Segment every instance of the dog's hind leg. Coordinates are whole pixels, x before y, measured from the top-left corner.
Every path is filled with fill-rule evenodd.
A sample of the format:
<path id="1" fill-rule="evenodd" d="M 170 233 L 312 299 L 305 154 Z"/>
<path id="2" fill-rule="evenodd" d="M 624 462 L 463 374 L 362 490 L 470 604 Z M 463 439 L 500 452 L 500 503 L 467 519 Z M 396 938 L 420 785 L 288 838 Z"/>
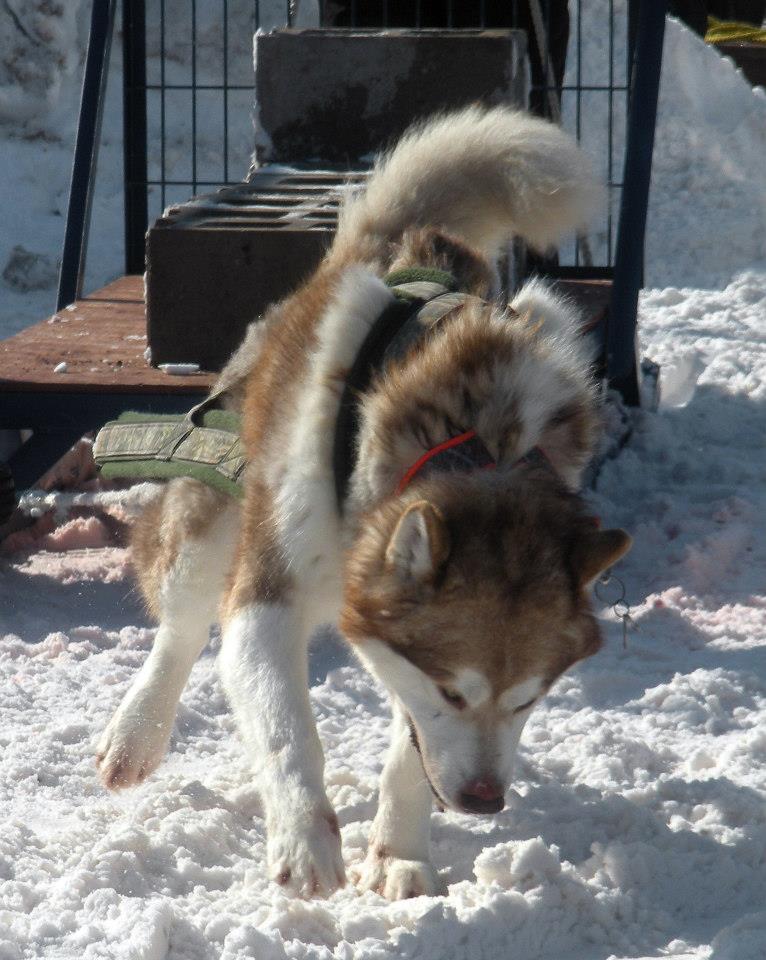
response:
<path id="1" fill-rule="evenodd" d="M 102 781 L 112 790 L 140 783 L 157 767 L 166 751 L 180 696 L 195 661 L 208 640 L 210 627 L 217 619 L 217 610 L 236 541 L 238 505 L 194 480 L 172 480 L 159 499 L 149 506 L 137 523 L 132 542 L 134 567 L 149 608 L 161 622 L 150 654 L 102 736 L 97 747 L 97 763 Z"/>
<path id="2" fill-rule="evenodd" d="M 444 893 L 444 885 L 430 860 L 430 820 L 433 796 L 407 722 L 400 707 L 395 703 L 391 745 L 381 777 L 378 810 L 371 831 L 367 857 L 359 879 L 360 888 L 374 890 L 390 900 Z"/>

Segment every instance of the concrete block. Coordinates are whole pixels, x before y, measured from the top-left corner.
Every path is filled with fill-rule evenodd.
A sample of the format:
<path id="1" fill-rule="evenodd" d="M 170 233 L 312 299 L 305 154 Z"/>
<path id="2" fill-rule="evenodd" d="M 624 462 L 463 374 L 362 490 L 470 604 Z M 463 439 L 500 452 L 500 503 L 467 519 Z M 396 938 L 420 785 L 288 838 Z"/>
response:
<path id="1" fill-rule="evenodd" d="M 413 120 L 473 103 L 526 105 L 527 93 L 525 61 L 526 34 L 513 30 L 406 30 L 364 31 L 349 29 L 298 30 L 284 29 L 255 36 L 256 82 L 256 164 L 300 161 L 354 165 L 369 159 L 379 149 L 394 142 Z"/>
<path id="2" fill-rule="evenodd" d="M 287 296 L 313 271 L 331 241 L 337 219 L 337 210 L 341 192 L 366 176 L 361 172 L 285 169 L 273 170 L 266 166 L 248 182 L 171 208 L 150 229 L 147 242 L 147 334 L 153 363 L 194 362 L 208 370 L 219 370 L 242 340 L 247 323 L 261 315 L 270 304 Z"/>

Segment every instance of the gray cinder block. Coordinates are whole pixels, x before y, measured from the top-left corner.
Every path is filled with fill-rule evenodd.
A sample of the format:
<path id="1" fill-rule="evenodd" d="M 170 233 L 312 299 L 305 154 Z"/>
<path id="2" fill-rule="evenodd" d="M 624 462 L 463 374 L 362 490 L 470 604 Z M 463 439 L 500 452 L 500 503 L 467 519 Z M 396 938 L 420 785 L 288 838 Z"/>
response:
<path id="1" fill-rule="evenodd" d="M 362 31 L 349 29 L 297 30 L 283 29 L 255 36 L 256 85 L 256 165 L 271 162 L 318 161 L 354 165 L 394 141 L 413 120 L 479 101 L 487 104 L 510 103 L 522 106 L 526 103 L 526 35 L 520 30 L 408 30 Z"/>
<path id="2" fill-rule="evenodd" d="M 242 339 L 247 323 L 263 314 L 268 305 L 290 294 L 319 262 L 334 233 L 341 191 L 365 178 L 364 172 L 262 168 L 249 181 L 171 208 L 150 229 L 147 242 L 147 333 L 153 364 L 169 362 L 195 362 L 208 371 L 220 369 Z"/>

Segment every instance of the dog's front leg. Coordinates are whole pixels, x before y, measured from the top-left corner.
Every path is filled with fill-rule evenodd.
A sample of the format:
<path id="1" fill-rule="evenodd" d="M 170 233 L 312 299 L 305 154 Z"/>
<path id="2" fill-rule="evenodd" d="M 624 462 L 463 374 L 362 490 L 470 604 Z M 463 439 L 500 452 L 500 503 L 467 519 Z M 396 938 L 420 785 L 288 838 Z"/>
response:
<path id="1" fill-rule="evenodd" d="M 367 857 L 360 880 L 361 889 L 373 889 L 391 900 L 443 893 L 443 884 L 430 859 L 430 820 L 433 796 L 422 766 L 421 758 L 411 741 L 409 728 L 401 707 L 395 704 L 391 746 L 381 776 L 378 811 L 371 830 Z"/>
<path id="2" fill-rule="evenodd" d="M 257 782 L 264 806 L 268 838 L 267 851 L 270 878 L 303 896 L 326 895 L 345 883 L 337 818 L 326 796 L 323 780 L 324 760 L 309 701 L 307 673 L 307 643 L 296 612 L 289 603 L 255 603 L 232 611 L 224 625 L 220 671 L 242 736 L 257 775 Z"/>

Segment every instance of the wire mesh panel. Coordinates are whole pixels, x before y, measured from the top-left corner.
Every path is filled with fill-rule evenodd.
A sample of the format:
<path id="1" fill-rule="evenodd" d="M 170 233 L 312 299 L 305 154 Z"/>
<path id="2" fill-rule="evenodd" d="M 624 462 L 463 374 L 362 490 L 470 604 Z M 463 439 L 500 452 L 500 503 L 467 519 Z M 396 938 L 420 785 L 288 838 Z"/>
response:
<path id="1" fill-rule="evenodd" d="M 572 6 L 566 73 L 561 94 L 561 118 L 563 126 L 574 134 L 591 157 L 602 180 L 607 186 L 607 202 L 604 221 L 590 236 L 592 264 L 612 266 L 622 183 L 623 160 L 626 132 L 628 90 L 632 44 L 627 2 L 616 0 L 595 3 L 588 0 L 578 0 Z M 583 242 L 577 242 L 562 251 L 562 258 L 579 266 L 584 262 Z"/>
<path id="2" fill-rule="evenodd" d="M 125 34 L 126 64 L 140 60 L 145 69 L 126 71 L 126 157 L 127 198 L 126 235 L 128 269 L 141 269 L 145 226 L 169 205 L 186 201 L 190 196 L 245 179 L 253 147 L 253 70 L 252 41 L 255 30 L 287 26 L 452 28 L 517 27 L 527 31 L 530 68 L 530 109 L 559 121 L 579 138 L 609 188 L 605 215 L 584 241 L 574 238 L 560 248 L 560 263 L 575 266 L 611 267 L 620 199 L 631 41 L 628 0 L 477 0 L 473 3 L 439 0 L 301 0 L 176 0 L 124 0 L 126 15 L 145 20 L 145 36 Z M 143 133 L 140 115 L 145 110 Z"/>
<path id="3" fill-rule="evenodd" d="M 254 31 L 291 24 L 290 4 L 285 0 L 150 0 L 146 5 L 146 111 L 148 132 L 147 177 L 149 216 L 152 220 L 170 203 L 181 202 L 202 190 L 240 181 L 246 172 L 252 150 L 253 69 L 252 48 Z"/>

